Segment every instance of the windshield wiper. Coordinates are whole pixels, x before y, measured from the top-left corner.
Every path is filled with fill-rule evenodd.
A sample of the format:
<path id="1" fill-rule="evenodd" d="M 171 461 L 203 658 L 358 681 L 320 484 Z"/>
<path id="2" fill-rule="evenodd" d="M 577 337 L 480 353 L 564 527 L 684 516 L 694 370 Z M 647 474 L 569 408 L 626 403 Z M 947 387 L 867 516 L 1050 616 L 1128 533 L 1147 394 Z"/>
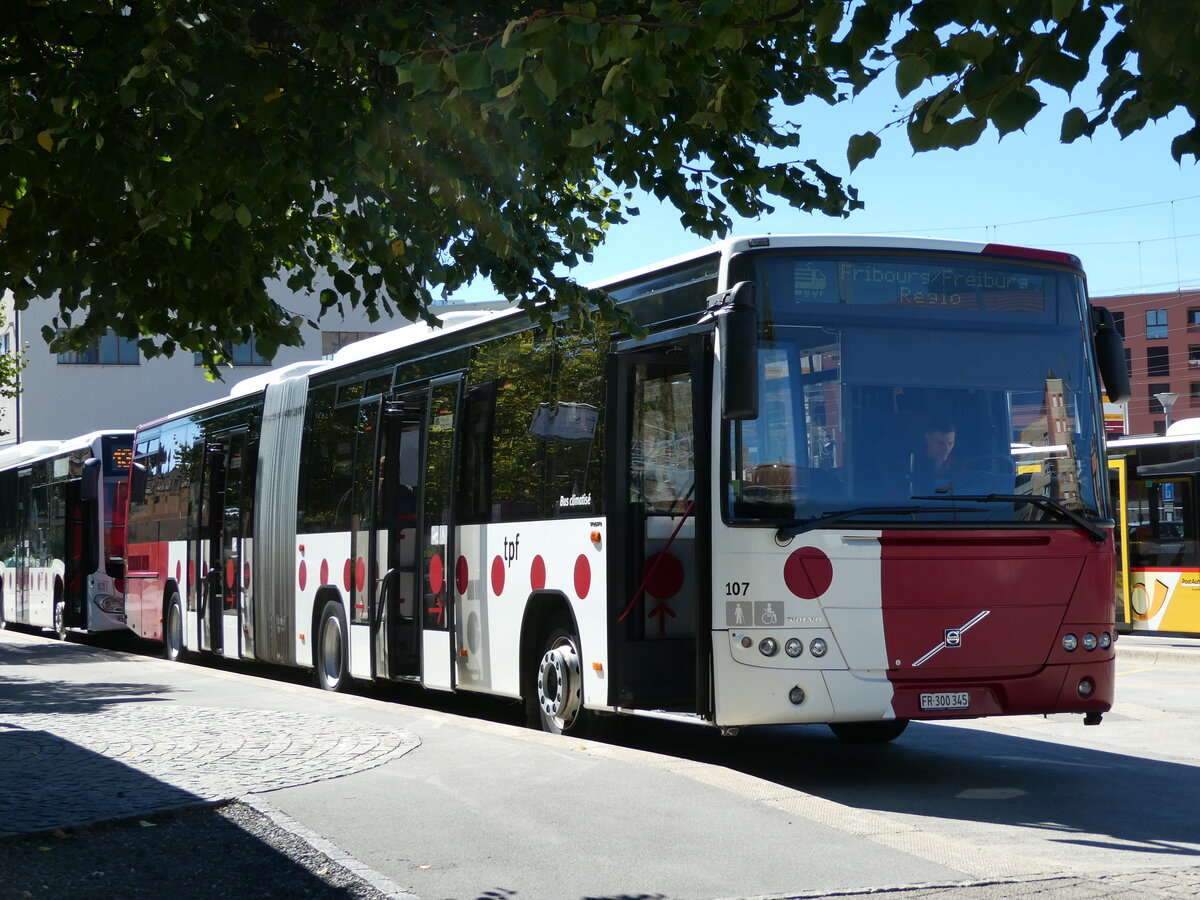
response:
<path id="1" fill-rule="evenodd" d="M 860 515 L 910 515 L 919 513 L 955 511 L 953 507 L 939 506 L 913 506 L 905 507 L 891 506 L 889 507 L 860 507 L 828 513 L 805 520 L 800 520 L 779 528 L 776 535 L 776 540 L 783 540 L 811 530 L 822 528 Z M 943 499 L 941 498 L 912 498 L 916 499 Z"/>
<path id="2" fill-rule="evenodd" d="M 995 502 L 1028 503 L 1039 507 L 1051 513 L 1061 521 L 1069 522 L 1087 533 L 1090 539 L 1096 543 L 1103 543 L 1107 538 L 1106 532 L 1094 523 L 1068 508 L 1055 499 L 1048 496 L 1036 494 L 1021 495 L 1011 494 L 960 495 L 945 495 L 942 499 L 948 500 L 986 503 Z M 939 497 L 913 496 L 913 500 L 933 500 Z"/>

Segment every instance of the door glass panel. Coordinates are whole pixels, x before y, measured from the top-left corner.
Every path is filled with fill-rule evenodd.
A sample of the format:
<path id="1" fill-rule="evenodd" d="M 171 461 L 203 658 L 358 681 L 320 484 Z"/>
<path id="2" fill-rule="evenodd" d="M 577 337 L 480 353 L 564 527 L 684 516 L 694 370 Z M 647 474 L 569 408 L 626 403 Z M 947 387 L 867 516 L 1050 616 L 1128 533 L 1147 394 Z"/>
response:
<path id="1" fill-rule="evenodd" d="M 452 596 L 455 561 L 448 559 L 450 482 L 454 429 L 458 387 L 456 383 L 434 387 L 431 396 L 425 476 L 424 518 L 425 598 L 423 613 L 423 626 L 428 629 L 447 629 L 449 625 L 449 606 Z"/>

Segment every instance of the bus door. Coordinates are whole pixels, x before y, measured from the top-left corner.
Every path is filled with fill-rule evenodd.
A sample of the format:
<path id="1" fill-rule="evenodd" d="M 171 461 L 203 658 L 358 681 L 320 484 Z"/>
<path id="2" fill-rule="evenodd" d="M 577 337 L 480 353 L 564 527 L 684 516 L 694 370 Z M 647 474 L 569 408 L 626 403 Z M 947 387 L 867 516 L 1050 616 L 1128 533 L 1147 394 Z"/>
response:
<path id="1" fill-rule="evenodd" d="M 94 549 L 97 508 L 90 491 L 85 501 L 82 480 L 77 479 L 65 483 L 66 538 L 64 588 L 65 597 L 64 624 L 69 627 L 87 628 L 88 576 L 96 570 L 98 563 Z M 84 468 L 83 478 L 95 481 L 99 473 L 98 467 Z"/>
<path id="2" fill-rule="evenodd" d="M 195 558 L 202 577 L 199 590 L 198 609 L 201 648 L 233 657 L 240 656 L 240 623 L 249 620 L 246 562 L 245 531 L 249 521 L 248 499 L 253 486 L 247 483 L 245 461 L 247 432 L 243 429 L 211 436 L 205 446 L 197 529 L 198 541 Z"/>
<path id="3" fill-rule="evenodd" d="M 440 380 L 421 390 L 398 394 L 381 405 L 374 530 L 371 546 L 381 572 L 374 594 L 376 635 L 375 648 L 377 670 L 392 678 L 420 680 L 426 687 L 449 690 L 454 687 L 452 633 L 454 617 L 453 537 L 449 519 L 454 425 L 460 378 Z"/>
<path id="4" fill-rule="evenodd" d="M 615 587 L 609 598 L 611 664 L 614 672 L 608 701 L 615 706 L 704 712 L 709 706 L 709 595 L 706 572 L 709 511 L 707 386 L 699 361 L 709 358 L 705 337 L 696 335 L 649 350 L 639 349 L 618 355 L 610 396 L 610 459 L 615 460 L 614 491 L 608 499 L 610 530 L 609 583 Z"/>
<path id="5" fill-rule="evenodd" d="M 419 553 L 417 496 L 420 479 L 418 465 L 420 458 L 427 397 L 422 393 L 385 397 L 377 402 L 375 489 L 371 497 L 372 509 L 369 570 L 373 573 L 368 601 L 374 638 L 375 672 L 380 677 L 417 680 L 420 674 L 420 619 L 417 614 L 419 589 Z"/>
<path id="6" fill-rule="evenodd" d="M 35 522 L 34 502 L 32 486 L 33 482 L 31 469 L 18 470 L 18 541 L 14 549 L 15 563 L 15 580 L 13 620 L 22 623 L 30 623 L 31 559 L 33 549 L 32 532 Z"/>

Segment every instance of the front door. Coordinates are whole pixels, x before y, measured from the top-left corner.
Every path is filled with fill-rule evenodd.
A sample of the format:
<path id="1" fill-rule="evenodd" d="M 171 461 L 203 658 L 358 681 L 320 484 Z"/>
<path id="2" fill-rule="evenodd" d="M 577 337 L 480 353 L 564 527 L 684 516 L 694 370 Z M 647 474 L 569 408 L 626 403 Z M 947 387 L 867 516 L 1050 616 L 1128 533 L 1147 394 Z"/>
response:
<path id="1" fill-rule="evenodd" d="M 705 565 L 710 502 L 705 437 L 708 433 L 705 379 L 697 361 L 708 358 L 704 337 L 693 336 L 654 348 L 619 354 L 610 409 L 619 411 L 611 447 L 616 466 L 614 495 L 610 495 L 612 545 L 623 549 L 610 555 L 610 584 L 616 586 L 610 598 L 610 638 L 615 670 L 609 701 L 618 706 L 696 712 L 707 708 L 709 675 L 707 569 Z"/>

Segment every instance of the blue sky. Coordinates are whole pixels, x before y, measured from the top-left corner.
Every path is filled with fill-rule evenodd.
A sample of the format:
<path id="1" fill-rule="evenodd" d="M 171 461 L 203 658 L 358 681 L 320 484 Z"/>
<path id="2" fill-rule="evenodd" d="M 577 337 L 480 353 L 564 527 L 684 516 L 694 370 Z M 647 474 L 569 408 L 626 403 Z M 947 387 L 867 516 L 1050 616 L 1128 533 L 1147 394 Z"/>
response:
<path id="1" fill-rule="evenodd" d="M 1161 121 L 1122 141 L 1110 126 L 1097 138 L 1063 146 L 1058 139 L 1061 115 L 1071 104 L 1061 95 L 1043 97 L 1051 104 L 1023 131 L 1001 138 L 991 129 L 973 147 L 914 154 L 901 128 L 888 129 L 876 158 L 862 162 L 851 178 L 867 207 L 844 219 L 804 214 L 781 205 L 773 214 L 756 220 L 738 219 L 733 234 L 773 232 L 906 234 L 1018 244 L 1073 252 L 1083 260 L 1092 296 L 1174 290 L 1178 286 L 1200 286 L 1200 168 L 1188 157 L 1181 167 L 1170 155 L 1170 141 L 1187 126 L 1186 116 Z M 591 263 L 571 273 L 581 282 L 592 282 L 705 246 L 708 242 L 685 232 L 674 210 L 649 196 L 636 198 L 642 215 L 613 230 Z M 806 104 L 788 114 L 803 125 L 797 158 L 815 158 L 829 170 L 846 177 L 845 144 L 851 134 L 877 129 L 896 118 L 897 97 L 884 77 L 853 102 L 833 107 Z M 1086 110 L 1089 98 L 1080 93 L 1078 101 Z"/>

